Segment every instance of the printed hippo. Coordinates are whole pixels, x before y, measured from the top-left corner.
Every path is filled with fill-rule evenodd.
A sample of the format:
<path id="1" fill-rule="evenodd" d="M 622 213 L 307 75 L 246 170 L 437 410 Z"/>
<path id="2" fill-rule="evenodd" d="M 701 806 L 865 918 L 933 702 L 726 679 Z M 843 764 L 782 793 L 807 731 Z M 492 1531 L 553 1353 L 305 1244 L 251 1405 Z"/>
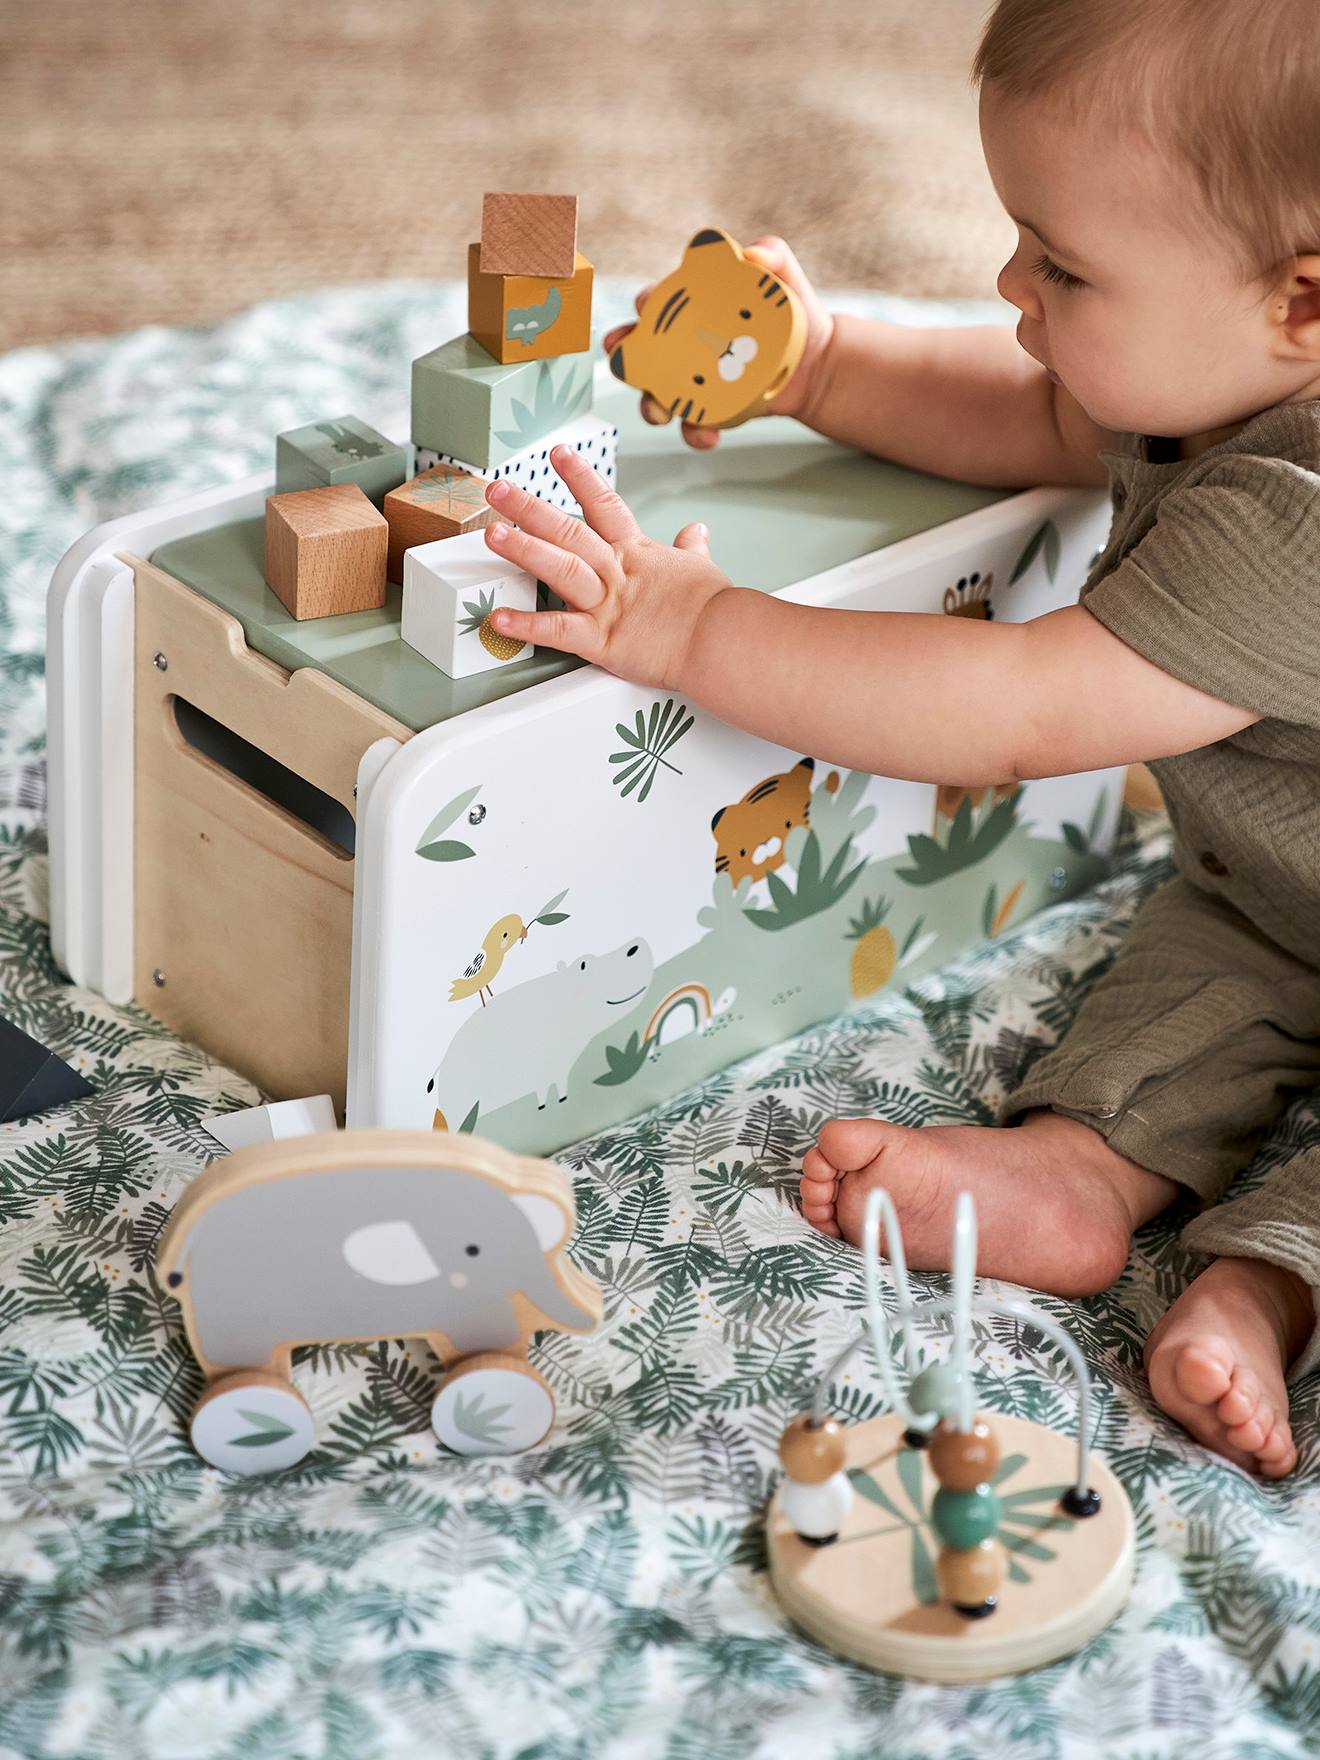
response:
<path id="1" fill-rule="evenodd" d="M 648 944 L 634 939 L 603 955 L 584 954 L 549 973 L 498 992 L 485 1009 L 472 1013 L 457 1030 L 426 1090 L 434 1099 L 436 1129 L 456 1127 L 478 1101 L 482 1115 L 531 1092 L 543 1108 L 554 1089 L 560 1102 L 567 1098 L 569 1070 L 586 1045 L 613 1017 L 622 1018 L 644 998 L 655 968 Z"/>
<path id="2" fill-rule="evenodd" d="M 456 1141 L 425 1133 L 371 1132 L 352 1135 L 377 1142 L 348 1165 L 326 1171 L 326 1146 L 341 1156 L 343 1141 L 327 1134 L 240 1151 L 216 1164 L 191 1185 L 167 1226 L 158 1258 L 159 1273 L 185 1306 L 194 1353 L 209 1372 L 284 1363 L 292 1343 L 426 1336 L 441 1354 L 519 1348 L 534 1328 L 586 1330 L 596 1323 L 593 1286 L 558 1254 L 574 1219 L 567 1181 L 559 1170 L 468 1137 Z M 515 1190 L 520 1170 L 533 1170 L 527 1189 Z"/>

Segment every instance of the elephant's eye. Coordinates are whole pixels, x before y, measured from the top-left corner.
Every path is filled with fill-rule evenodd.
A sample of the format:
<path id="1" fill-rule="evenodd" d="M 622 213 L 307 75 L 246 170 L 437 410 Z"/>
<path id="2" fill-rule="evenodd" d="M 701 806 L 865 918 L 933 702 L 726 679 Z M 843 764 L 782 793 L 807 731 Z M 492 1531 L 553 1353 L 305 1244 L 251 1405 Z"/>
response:
<path id="1" fill-rule="evenodd" d="M 474 1244 L 470 1244 L 465 1247 L 465 1254 L 470 1257 L 475 1257 L 479 1255 L 480 1249 L 478 1245 Z"/>

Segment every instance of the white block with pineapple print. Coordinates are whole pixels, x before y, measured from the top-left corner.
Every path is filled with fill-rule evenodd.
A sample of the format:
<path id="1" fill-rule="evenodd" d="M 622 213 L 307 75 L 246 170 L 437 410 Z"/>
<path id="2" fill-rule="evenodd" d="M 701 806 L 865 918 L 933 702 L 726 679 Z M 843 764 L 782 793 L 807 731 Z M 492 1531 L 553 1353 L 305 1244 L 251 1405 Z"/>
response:
<path id="1" fill-rule="evenodd" d="M 530 611 L 536 608 L 537 583 L 533 575 L 491 552 L 481 531 L 419 545 L 405 552 L 401 638 L 451 678 L 459 678 L 529 659 L 535 650 L 529 645 L 497 632 L 490 623 L 491 612 L 499 607 Z"/>

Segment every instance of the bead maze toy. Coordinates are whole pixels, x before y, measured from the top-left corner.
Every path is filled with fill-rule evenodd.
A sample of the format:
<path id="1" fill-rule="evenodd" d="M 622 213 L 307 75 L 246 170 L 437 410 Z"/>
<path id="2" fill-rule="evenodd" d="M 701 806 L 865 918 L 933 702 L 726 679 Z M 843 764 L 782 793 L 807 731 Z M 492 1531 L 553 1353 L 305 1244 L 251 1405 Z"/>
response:
<path id="1" fill-rule="evenodd" d="M 204 1460 L 221 1470 L 249 1474 L 289 1468 L 307 1455 L 316 1440 L 312 1414 L 290 1381 L 291 1350 L 301 1344 L 423 1337 L 446 1366 L 432 1408 L 432 1425 L 444 1446 L 464 1454 L 507 1454 L 533 1447 L 552 1427 L 555 1407 L 551 1390 L 526 1360 L 532 1330 L 589 1332 L 601 1317 L 600 1291 L 563 1252 L 575 1218 L 571 1185 L 554 1164 L 512 1154 L 470 1136 L 379 1131 L 313 1134 L 255 1143 L 217 1161 L 188 1186 L 169 1219 L 157 1255 L 158 1275 L 183 1306 L 188 1339 L 209 1383 L 191 1418 L 191 1441 Z"/>
<path id="2" fill-rule="evenodd" d="M 828 1366 L 816 1385 L 810 1410 L 787 1427 L 779 1450 L 785 1475 L 766 1516 L 770 1566 L 775 1592 L 793 1621 L 831 1650 L 875 1669 L 937 1681 L 966 1682 L 1040 1667 L 1079 1648 L 1118 1615 L 1134 1573 L 1134 1520 L 1125 1492 L 1106 1466 L 1088 1454 L 1092 1398 L 1085 1361 L 1063 1328 L 1024 1303 L 973 1297 L 977 1231 L 972 1197 L 961 1194 L 955 1213 L 952 1295 L 917 1307 L 911 1296 L 899 1220 L 887 1192 L 869 1193 L 862 1226 L 867 1326 Z M 1029 1419 L 977 1415 L 969 1356 L 971 1315 L 1004 1315 L 1039 1329 L 1061 1350 L 1076 1381 L 1079 1414 L 1075 1442 Z M 892 1412 L 846 1428 L 827 1415 L 828 1387 L 869 1336 Z M 920 1368 L 912 1334 L 914 1320 L 948 1313 L 953 1318 L 952 1360 Z M 909 1385 L 905 1394 L 894 1368 L 890 1319 L 882 1302 L 879 1265 L 882 1220 L 891 1265 Z"/>
<path id="3" fill-rule="evenodd" d="M 488 615 L 504 594 L 544 592 L 489 551 L 474 524 L 486 482 L 504 475 L 570 512 L 577 506 L 548 460 L 555 443 L 573 446 L 610 482 L 619 432 L 627 436 L 620 486 L 648 534 L 667 543 L 691 519 L 709 521 L 716 559 L 736 581 L 817 605 L 1029 620 L 1072 600 L 1109 519 L 1103 494 L 1050 488 L 1013 496 L 904 471 L 773 419 L 735 429 L 712 455 L 680 454 L 672 433 L 642 421 L 635 397 L 559 323 L 539 332 L 546 352 L 499 361 L 471 333 L 441 341 L 413 362 L 410 440 L 384 431 L 341 412 L 279 435 L 268 472 L 98 527 L 56 567 L 49 604 L 52 940 L 61 968 L 117 1002 L 134 1001 L 285 1103 L 322 1095 L 351 1128 L 466 1129 L 525 1153 L 544 1154 L 667 1098 L 729 1063 L 949 959 L 1095 877 L 1119 814 L 1121 771 L 974 791 L 866 776 L 738 732 L 692 704 L 496 635 Z M 719 234 L 687 252 L 702 285 L 757 288 L 757 358 L 726 386 L 741 399 L 792 326 L 779 292 Z M 504 228 L 495 259 L 534 279 L 546 258 L 520 255 L 518 226 Z M 292 549 L 273 591 L 265 546 L 267 505 Z M 366 595 L 358 611 L 311 598 L 326 578 Z M 691 292 L 665 339 L 675 344 L 703 301 Z M 316 509 L 346 504 L 351 530 L 325 530 Z"/>
<path id="4" fill-rule="evenodd" d="M 612 352 L 610 365 L 617 378 L 649 395 L 671 417 L 716 429 L 736 426 L 759 414 L 784 386 L 801 360 L 806 340 L 806 320 L 799 296 L 745 253 L 725 231 L 708 226 L 691 237 L 678 268 L 649 291 L 633 329 Z"/>

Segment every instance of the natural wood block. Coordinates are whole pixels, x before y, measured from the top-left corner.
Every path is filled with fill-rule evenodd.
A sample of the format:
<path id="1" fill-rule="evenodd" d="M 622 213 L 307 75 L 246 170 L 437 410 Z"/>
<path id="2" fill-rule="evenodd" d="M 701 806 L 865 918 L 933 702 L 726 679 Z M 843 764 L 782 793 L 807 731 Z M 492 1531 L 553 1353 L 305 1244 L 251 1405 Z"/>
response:
<path id="1" fill-rule="evenodd" d="M 578 198 L 570 195 L 487 193 L 483 199 L 480 258 L 480 272 L 504 275 L 571 277 L 575 269 L 577 240 Z"/>
<path id="2" fill-rule="evenodd" d="M 269 585 L 296 620 L 302 620 L 378 608 L 385 604 L 388 524 L 359 487 L 346 483 L 292 492 L 267 498 L 265 533 L 265 575 Z"/>
<path id="3" fill-rule="evenodd" d="M 403 581 L 403 554 L 411 547 L 481 529 L 493 521 L 496 511 L 485 502 L 486 481 L 445 463 L 422 472 L 384 497 L 384 514 L 389 527 L 388 576 L 391 581 Z"/>
<path id="4" fill-rule="evenodd" d="M 564 278 L 482 273 L 479 242 L 469 246 L 468 273 L 468 313 L 470 333 L 493 358 L 504 364 L 580 352 L 589 349 L 593 266 L 580 252 L 576 252 L 574 273 Z"/>

